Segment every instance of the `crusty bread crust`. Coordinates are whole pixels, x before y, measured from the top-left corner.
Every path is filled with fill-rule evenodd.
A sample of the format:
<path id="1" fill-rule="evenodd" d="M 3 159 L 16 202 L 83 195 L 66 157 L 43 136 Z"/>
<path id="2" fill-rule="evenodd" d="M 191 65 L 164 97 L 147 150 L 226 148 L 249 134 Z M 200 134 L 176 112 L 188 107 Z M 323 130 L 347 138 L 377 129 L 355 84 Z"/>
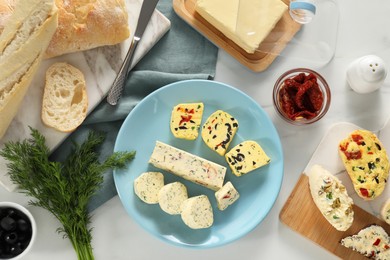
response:
<path id="1" fill-rule="evenodd" d="M 128 26 L 128 16 L 124 0 L 91 0 L 87 1 L 83 0 L 55 0 L 57 6 L 59 10 L 58 23 L 58 27 L 46 51 L 45 58 L 49 58 L 69 53 L 90 49 L 101 46 L 108 45 L 113 45 L 121 42 L 125 40 L 131 35 Z M 12 12 L 17 0 L 0 0 L 0 33 L 9 16 L 9 12 Z"/>
<path id="2" fill-rule="evenodd" d="M 87 114 L 88 102 L 88 98 L 86 89 L 86 85 L 83 73 L 75 67 L 67 63 L 61 62 L 57 62 L 49 67 L 46 73 L 46 80 L 42 103 L 42 111 L 41 116 L 44 124 L 59 131 L 66 132 L 70 132 L 77 128 L 84 120 Z"/>
<path id="3" fill-rule="evenodd" d="M 16 114 L 32 80 L 42 60 L 45 51 L 57 27 L 58 13 L 53 0 L 33 0 L 29 1 L 21 1 L 16 8 L 22 11 L 14 12 L 4 30 L 4 33 L 0 35 L 0 42 L 2 42 L 0 50 L 0 138 L 2 138 Z M 16 37 L 17 33 L 13 28 L 17 28 L 25 24 L 29 24 L 38 17 L 32 17 L 29 15 L 47 5 L 51 7 L 46 9 L 48 13 L 41 13 L 39 18 L 44 21 L 38 25 L 35 30 L 29 32 L 24 30 L 18 32 L 22 34 Z M 5 51 L 9 46 L 13 51 Z"/>

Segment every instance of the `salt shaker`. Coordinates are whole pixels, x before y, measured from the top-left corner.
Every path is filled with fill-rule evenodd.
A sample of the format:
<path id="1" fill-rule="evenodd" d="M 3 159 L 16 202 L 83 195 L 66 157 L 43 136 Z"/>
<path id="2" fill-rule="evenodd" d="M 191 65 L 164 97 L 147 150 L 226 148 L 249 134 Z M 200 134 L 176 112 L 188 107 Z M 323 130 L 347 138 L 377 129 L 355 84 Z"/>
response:
<path id="1" fill-rule="evenodd" d="M 373 92 L 381 87 L 387 75 L 387 68 L 385 63 L 380 57 L 373 55 L 368 55 L 357 59 L 350 64 L 347 69 L 347 80 L 350 86 L 355 92 L 363 94 Z"/>

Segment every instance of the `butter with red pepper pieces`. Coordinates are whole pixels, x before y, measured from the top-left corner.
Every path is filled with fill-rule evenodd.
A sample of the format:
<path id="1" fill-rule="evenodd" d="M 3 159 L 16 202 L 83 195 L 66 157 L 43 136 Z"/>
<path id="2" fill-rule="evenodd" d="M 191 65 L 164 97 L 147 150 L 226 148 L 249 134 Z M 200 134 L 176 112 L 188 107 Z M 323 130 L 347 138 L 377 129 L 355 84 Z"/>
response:
<path id="1" fill-rule="evenodd" d="M 223 211 L 224 210 L 238 200 L 239 196 L 240 196 L 238 192 L 230 181 L 228 181 L 221 189 L 216 192 L 215 193 L 215 197 L 217 202 L 217 206 L 219 210 Z"/>
<path id="2" fill-rule="evenodd" d="M 343 238 L 340 242 L 340 244 L 347 248 L 349 248 L 371 259 L 390 259 L 390 240 L 389 236 L 385 230 L 379 225 L 374 224 L 360 230 L 357 234 Z"/>
<path id="3" fill-rule="evenodd" d="M 358 195 L 365 200 L 372 200 L 379 196 L 384 190 L 389 174 L 389 161 L 388 156 L 384 147 L 376 135 L 368 130 L 355 130 L 339 143 L 338 149 L 340 157 L 353 184 L 355 190 Z"/>
<path id="4" fill-rule="evenodd" d="M 173 135 L 177 138 L 189 140 L 195 140 L 198 136 L 198 134 L 203 114 L 204 107 L 203 103 L 183 103 L 175 106 L 172 111 L 170 123 L 170 128 Z"/>
<path id="5" fill-rule="evenodd" d="M 158 168 L 169 172 L 173 174 L 215 191 L 222 188 L 226 172 L 226 167 L 192 154 L 156 140 L 156 145 L 148 162 Z"/>

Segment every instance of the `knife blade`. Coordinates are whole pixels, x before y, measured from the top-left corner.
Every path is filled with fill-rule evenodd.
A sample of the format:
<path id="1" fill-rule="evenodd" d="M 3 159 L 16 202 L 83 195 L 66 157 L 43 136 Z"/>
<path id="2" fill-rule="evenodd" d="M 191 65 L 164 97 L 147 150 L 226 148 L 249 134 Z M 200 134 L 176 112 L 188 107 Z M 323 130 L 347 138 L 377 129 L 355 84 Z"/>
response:
<path id="1" fill-rule="evenodd" d="M 125 81 L 129 73 L 129 69 L 133 59 L 135 51 L 151 18 L 152 15 L 159 0 L 144 0 L 142 4 L 136 28 L 131 44 L 127 53 L 124 61 L 115 79 L 112 86 L 109 91 L 107 97 L 107 102 L 111 105 L 117 105 L 118 102 L 122 95 L 123 90 Z"/>

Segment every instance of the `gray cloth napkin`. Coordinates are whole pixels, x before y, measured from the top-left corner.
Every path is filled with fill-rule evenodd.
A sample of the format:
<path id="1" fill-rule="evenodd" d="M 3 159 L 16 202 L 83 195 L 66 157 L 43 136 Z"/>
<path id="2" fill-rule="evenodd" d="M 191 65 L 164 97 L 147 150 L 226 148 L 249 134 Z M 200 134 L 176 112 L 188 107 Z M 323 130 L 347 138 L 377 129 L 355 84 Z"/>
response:
<path id="1" fill-rule="evenodd" d="M 171 28 L 167 33 L 136 66 L 129 75 L 127 80 L 122 98 L 117 106 L 112 106 L 107 103 L 105 99 L 90 113 L 82 125 L 65 140 L 51 155 L 51 159 L 61 161 L 68 156 L 73 142 L 75 141 L 80 143 L 84 141 L 91 130 L 103 131 L 107 133 L 106 139 L 102 146 L 101 153 L 101 160 L 107 158 L 113 151 L 114 146 L 117 134 L 124 120 L 132 109 L 146 96 L 155 90 L 165 85 L 178 81 L 190 79 L 213 79 L 215 72 L 216 62 L 218 49 L 176 15 L 172 7 L 172 0 L 160 0 L 157 9 L 171 21 Z M 89 203 L 89 211 L 92 211 L 117 194 L 113 178 L 113 174 L 111 170 L 104 174 L 104 181 L 102 187 Z"/>

